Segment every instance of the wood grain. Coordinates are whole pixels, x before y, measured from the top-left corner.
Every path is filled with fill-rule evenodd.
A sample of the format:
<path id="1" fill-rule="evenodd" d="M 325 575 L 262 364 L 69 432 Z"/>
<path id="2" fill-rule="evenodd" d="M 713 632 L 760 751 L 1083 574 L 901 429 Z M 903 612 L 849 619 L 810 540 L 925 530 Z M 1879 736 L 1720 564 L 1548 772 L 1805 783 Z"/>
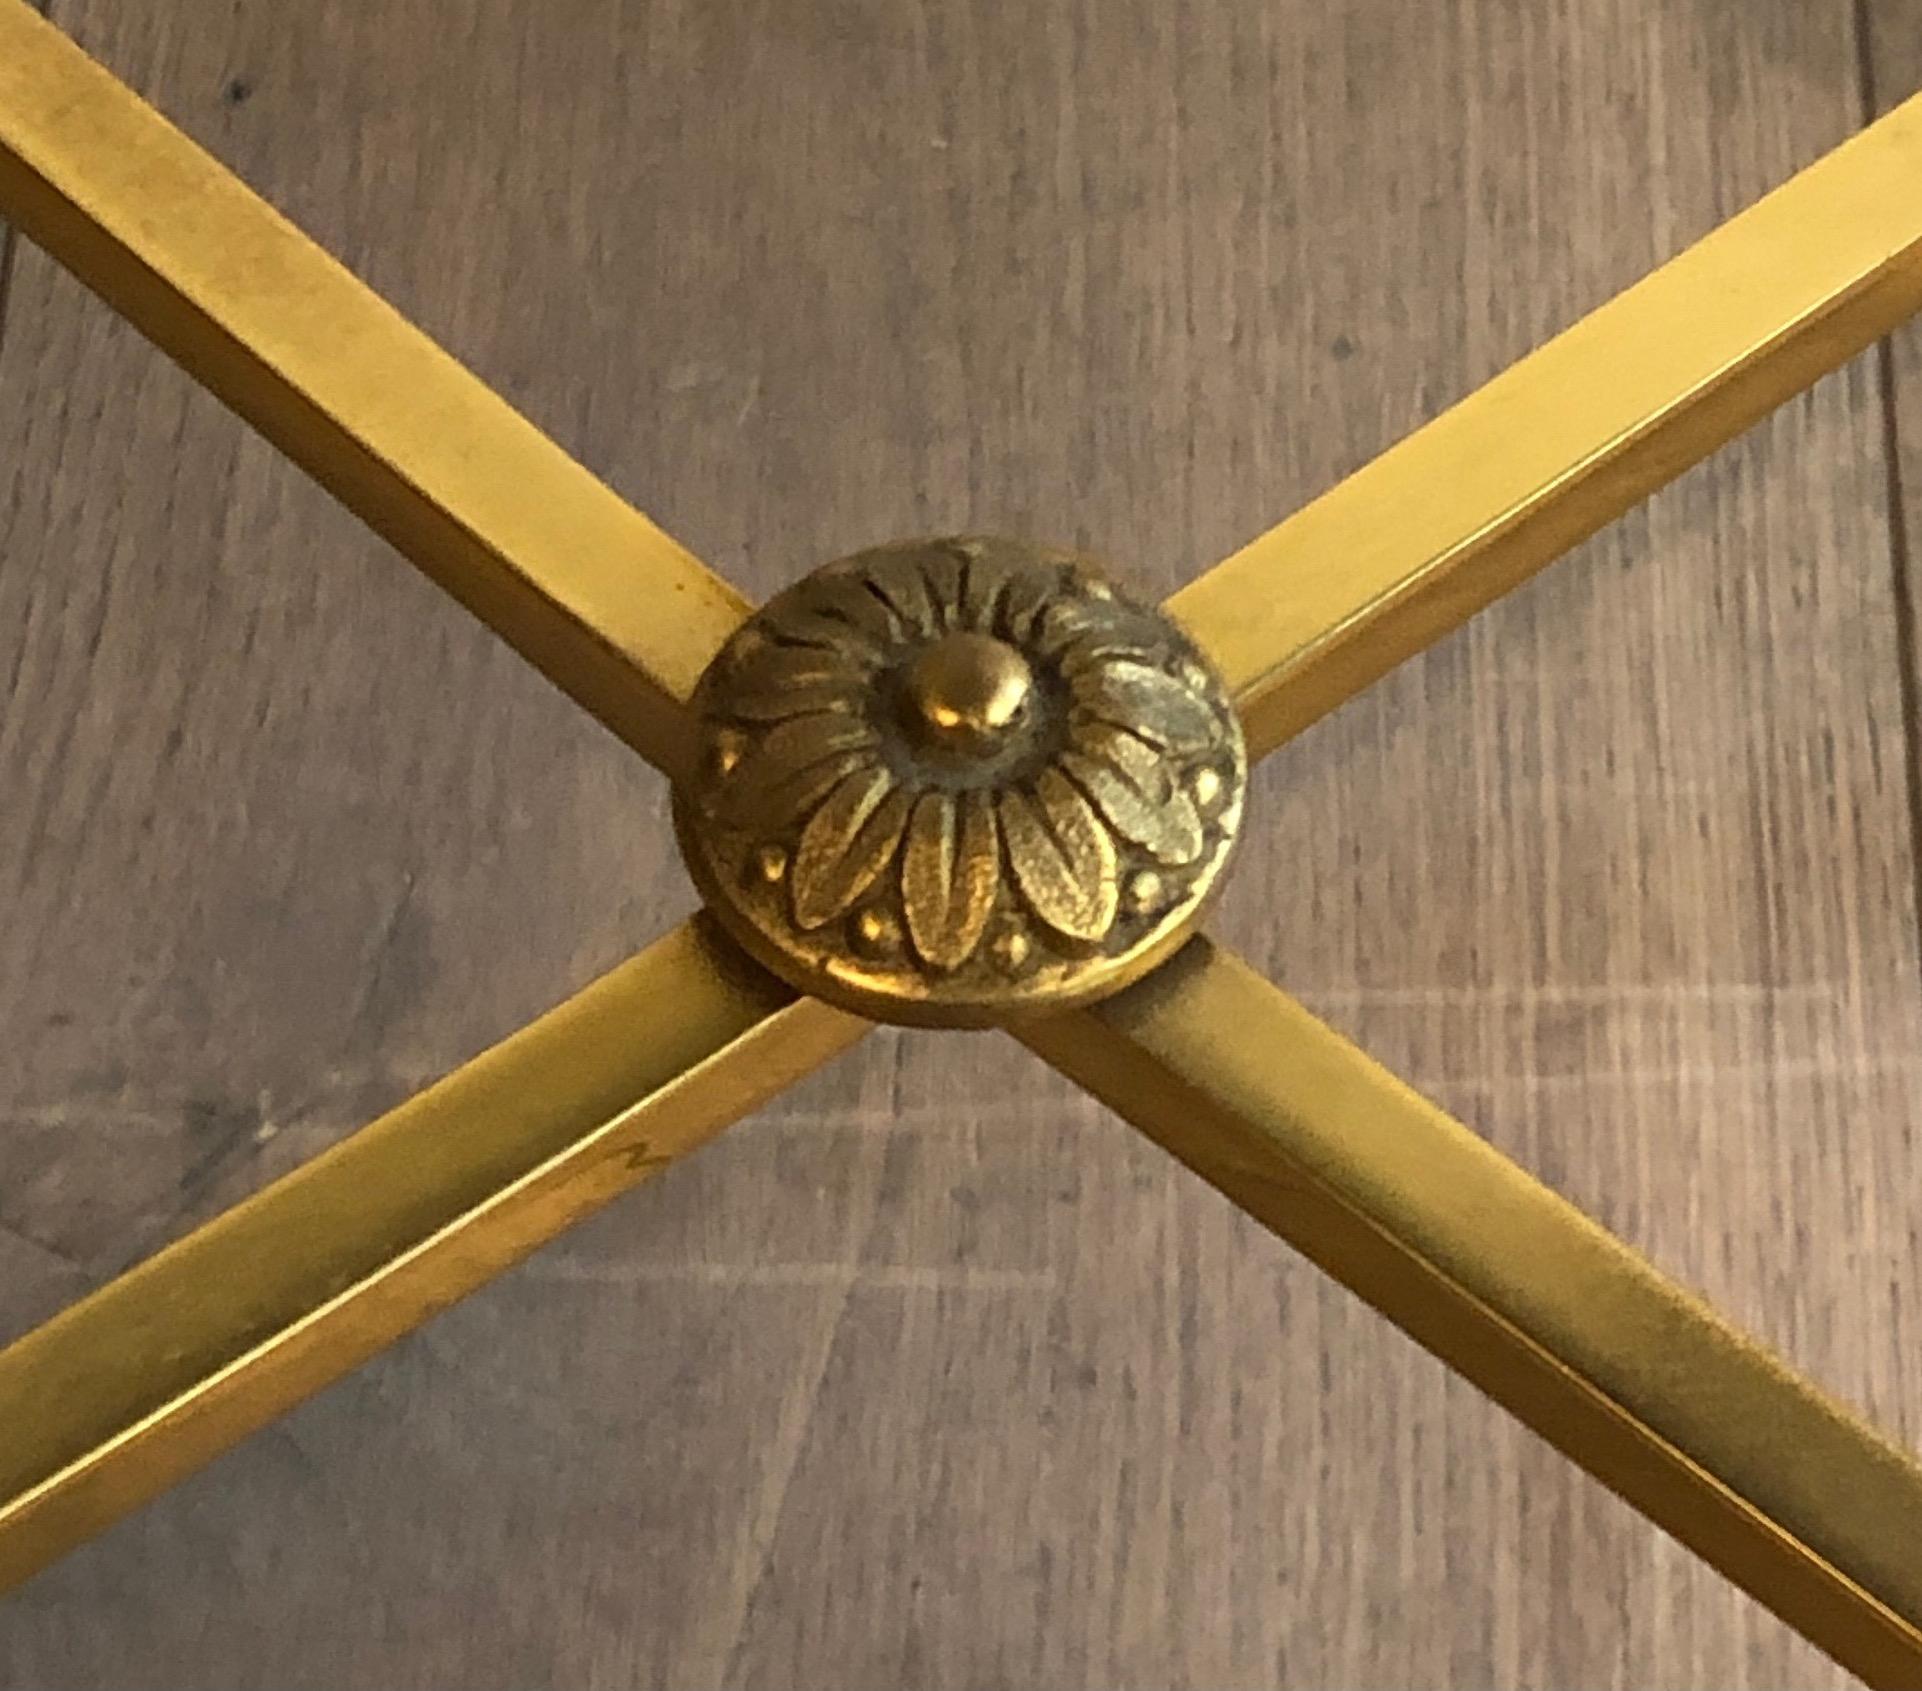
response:
<path id="1" fill-rule="evenodd" d="M 1912 321 L 1877 349 L 1877 361 L 1884 412 L 1884 443 L 1901 634 L 1898 661 L 1910 756 L 1908 775 L 1911 838 L 1915 843 L 1915 905 L 1922 910 L 1922 322 Z M 1858 32 L 1866 108 L 1879 114 L 1922 88 L 1922 0 L 1862 0 Z"/>
<path id="2" fill-rule="evenodd" d="M 1164 589 L 1218 557 L 1859 125 L 1865 64 L 1900 81 L 1907 1 L 1818 0 L 1234 4 L 553 0 L 547 6 L 54 0 L 54 17 L 666 526 L 757 593 L 858 544 L 937 528 L 994 528 L 1091 545 Z M 0 1605 L 0 1685 L 569 1685 L 1838 1686 L 1838 1670 L 1006 1040 L 885 1034 L 698 1159 L 557 1246 Z M 1890 463 L 1922 488 L 1915 342 L 1851 368 L 1268 764 L 1221 926 L 1252 960 L 1912 1445 L 1922 1433 L 1917 917 Z M 0 349 L 0 1038 L 0 1325 L 11 1331 L 503 1033 L 683 911 L 659 783 L 32 252 L 18 255 Z"/>

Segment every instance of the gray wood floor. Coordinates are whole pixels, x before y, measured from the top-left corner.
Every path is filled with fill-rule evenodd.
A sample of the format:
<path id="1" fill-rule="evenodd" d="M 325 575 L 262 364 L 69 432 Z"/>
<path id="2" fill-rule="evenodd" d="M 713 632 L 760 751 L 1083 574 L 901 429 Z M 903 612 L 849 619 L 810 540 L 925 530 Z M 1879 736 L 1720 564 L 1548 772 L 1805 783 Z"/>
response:
<path id="1" fill-rule="evenodd" d="M 673 532 L 757 593 L 836 553 L 902 533 L 975 526 L 1080 541 L 1163 589 L 1196 572 L 1922 84 L 1922 0 L 1080 0 L 277 0 L 52 0 L 55 18 Z M 1833 1687 L 1840 1671 L 1005 1039 L 885 1035 L 0 1604 L 0 1684 L 10 1686 Z M 1900 1438 L 1922 1443 L 1922 967 L 1918 955 L 1913 557 L 1922 528 L 1922 335 L 1865 357 L 1267 764 L 1222 928 L 1255 962 Z M 10 1335 L 505 1033 L 686 911 L 660 783 L 42 258 L 8 254 L 0 377 L 0 1331 Z"/>

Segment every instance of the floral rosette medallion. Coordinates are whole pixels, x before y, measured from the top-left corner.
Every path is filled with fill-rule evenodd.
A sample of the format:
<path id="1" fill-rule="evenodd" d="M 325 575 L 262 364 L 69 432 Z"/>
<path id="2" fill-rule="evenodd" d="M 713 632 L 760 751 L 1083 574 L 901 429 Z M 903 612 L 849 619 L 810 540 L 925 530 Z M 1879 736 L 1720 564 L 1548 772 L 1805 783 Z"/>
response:
<path id="1" fill-rule="evenodd" d="M 721 922 L 763 963 L 804 991 L 878 1019 L 922 1025 L 987 1026 L 1101 997 L 1144 973 L 1177 945 L 1202 913 L 1238 831 L 1248 767 L 1241 732 L 1220 679 L 1178 625 L 1123 595 L 1087 558 L 1022 543 L 966 537 L 883 546 L 827 566 L 770 600 L 720 651 L 695 696 L 703 742 L 696 774 L 675 793 L 676 826 L 692 875 Z"/>

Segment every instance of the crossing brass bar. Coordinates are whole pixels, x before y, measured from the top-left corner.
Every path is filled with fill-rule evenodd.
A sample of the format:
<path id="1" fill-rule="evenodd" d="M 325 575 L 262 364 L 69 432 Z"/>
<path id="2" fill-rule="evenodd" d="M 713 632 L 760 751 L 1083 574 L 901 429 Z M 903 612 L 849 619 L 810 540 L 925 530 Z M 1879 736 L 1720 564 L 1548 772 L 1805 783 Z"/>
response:
<path id="1" fill-rule="evenodd" d="M 679 774 L 690 747 L 681 707 L 711 656 L 748 609 L 741 596 L 574 460 L 21 0 L 0 0 L 0 210 L 651 763 Z"/>
<path id="2" fill-rule="evenodd" d="M 1922 307 L 1922 96 L 1915 96 L 1176 594 L 1165 604 L 1212 654 L 1236 698 L 1253 757 L 1261 756 L 1462 622 Z"/>
<path id="3" fill-rule="evenodd" d="M 0 1351 L 0 1590 L 12 1585 L 158 1493 L 626 1189 L 644 1180 L 858 1039 L 866 1023 L 794 994 L 739 955 L 700 918 L 681 927 L 455 1073 Z"/>
<path id="4" fill-rule="evenodd" d="M 1024 1039 L 1873 1685 L 1922 1685 L 1922 1473 L 1910 1459 L 1245 967 L 1198 940 L 1152 976 L 1097 1006 L 1021 1028 Z M 426 1092 L 0 1352 L 0 1588 L 24 1578 L 856 1040 L 866 1024 L 782 988 L 697 920 Z M 681 777 L 692 749 L 683 707 L 707 662 L 748 610 L 742 597 L 611 492 L 22 2 L 0 0 L 0 209 L 647 759 Z M 1466 618 L 1922 305 L 1922 98 L 1918 96 L 1168 601 L 1225 672 L 1258 756 Z"/>
<path id="5" fill-rule="evenodd" d="M 1871 1684 L 1896 1688 L 1922 1685 L 1922 1468 L 1634 1252 L 1233 957 L 1199 937 L 1154 975 L 1093 1007 L 1019 1029 L 1025 1041 L 1563 1451 Z"/>

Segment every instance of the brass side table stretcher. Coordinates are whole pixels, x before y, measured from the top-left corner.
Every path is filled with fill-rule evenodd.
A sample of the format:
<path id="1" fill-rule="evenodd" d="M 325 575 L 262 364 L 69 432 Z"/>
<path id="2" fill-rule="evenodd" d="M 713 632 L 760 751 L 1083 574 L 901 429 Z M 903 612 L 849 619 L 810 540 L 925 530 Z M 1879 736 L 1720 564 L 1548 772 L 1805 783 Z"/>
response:
<path id="1" fill-rule="evenodd" d="M 20 0 L 0 0 L 0 210 L 675 784 L 677 832 L 708 909 L 439 1083 L 0 1351 L 0 1587 L 20 1581 L 860 1039 L 875 1018 L 1009 1029 L 1872 1685 L 1922 1686 L 1922 1467 L 1201 933 L 1190 936 L 1240 829 L 1247 767 L 1922 307 L 1922 97 L 1912 99 L 1155 608 L 1135 604 L 1090 560 L 979 536 L 884 547 L 810 575 L 759 611 L 588 473 Z"/>

